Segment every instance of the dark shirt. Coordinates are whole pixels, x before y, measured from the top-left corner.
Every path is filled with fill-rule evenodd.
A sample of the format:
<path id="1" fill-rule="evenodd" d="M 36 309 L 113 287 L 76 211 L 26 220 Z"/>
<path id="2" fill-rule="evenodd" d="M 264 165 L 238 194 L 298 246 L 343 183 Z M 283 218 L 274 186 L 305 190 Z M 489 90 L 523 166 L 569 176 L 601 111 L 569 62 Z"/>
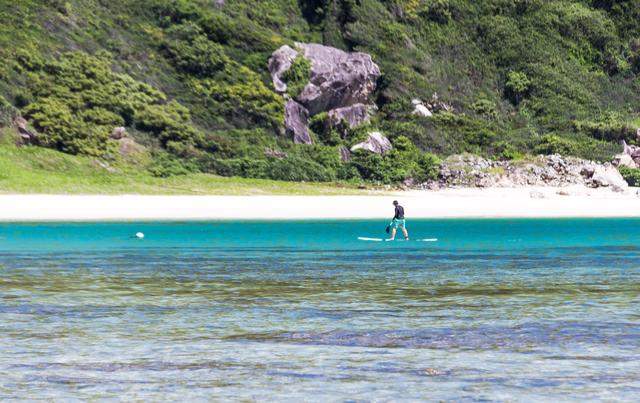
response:
<path id="1" fill-rule="evenodd" d="M 404 219 L 404 209 L 402 206 L 398 205 L 395 208 L 395 212 L 394 219 Z"/>

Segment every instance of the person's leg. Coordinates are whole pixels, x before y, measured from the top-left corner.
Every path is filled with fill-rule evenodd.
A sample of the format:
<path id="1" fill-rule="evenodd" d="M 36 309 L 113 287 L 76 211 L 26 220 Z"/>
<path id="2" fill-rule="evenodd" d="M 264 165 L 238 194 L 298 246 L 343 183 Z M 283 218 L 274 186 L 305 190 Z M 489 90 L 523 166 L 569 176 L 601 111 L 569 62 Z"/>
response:
<path id="1" fill-rule="evenodd" d="M 407 230 L 405 226 L 403 226 L 402 229 L 403 234 L 406 240 L 409 240 L 409 235 Z"/>
<path id="2" fill-rule="evenodd" d="M 407 240 L 409 239 L 408 230 L 407 232 L 405 222 L 403 219 L 400 223 L 400 226 L 403 233 L 405 239 Z"/>
<path id="3" fill-rule="evenodd" d="M 396 235 L 397 230 L 396 230 L 395 226 L 393 229 L 392 227 L 391 234 L 391 238 L 390 236 L 389 240 L 394 240 Z"/>

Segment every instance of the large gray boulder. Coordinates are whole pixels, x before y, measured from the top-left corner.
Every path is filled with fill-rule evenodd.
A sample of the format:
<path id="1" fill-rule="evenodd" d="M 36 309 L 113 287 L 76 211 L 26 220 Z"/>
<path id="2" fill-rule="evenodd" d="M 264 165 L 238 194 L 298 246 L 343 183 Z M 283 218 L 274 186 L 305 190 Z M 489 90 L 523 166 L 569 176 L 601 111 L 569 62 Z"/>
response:
<path id="1" fill-rule="evenodd" d="M 336 48 L 315 44 L 308 44 L 296 43 L 297 47 L 311 63 L 310 81 L 298 97 L 298 101 L 305 105 L 312 115 L 325 111 L 361 103 L 368 103 L 370 96 L 376 88 L 376 81 L 381 74 L 379 68 L 372 60 L 371 56 L 362 52 L 348 53 Z"/>
<path id="2" fill-rule="evenodd" d="M 28 121 L 20 116 L 16 116 L 13 123 L 15 127 L 18 132 L 22 144 L 38 144 L 38 134 L 34 131 L 31 130 L 28 126 Z"/>
<path id="3" fill-rule="evenodd" d="M 392 145 L 388 139 L 380 132 L 372 132 L 368 134 L 368 139 L 365 141 L 354 145 L 351 149 L 352 152 L 360 149 L 379 154 L 384 154 L 388 152 L 392 149 Z"/>
<path id="4" fill-rule="evenodd" d="M 613 164 L 618 167 L 625 166 L 631 168 L 636 168 L 640 167 L 640 147 L 629 145 L 623 140 L 622 143 L 623 148 L 623 152 L 615 156 L 612 161 Z"/>
<path id="5" fill-rule="evenodd" d="M 372 108 L 370 98 L 376 87 L 376 82 L 380 75 L 380 69 L 372 60 L 370 55 L 358 52 L 351 53 L 335 48 L 318 44 L 295 43 L 293 48 L 287 45 L 283 46 L 274 52 L 269 60 L 268 66 L 276 91 L 286 96 L 287 84 L 281 79 L 290 68 L 295 59 L 299 56 L 305 57 L 310 63 L 309 81 L 300 93 L 293 100 L 304 108 L 308 114 L 307 118 L 323 112 L 329 112 L 330 124 L 335 126 L 345 121 L 353 128 L 367 121 Z M 297 131 L 288 125 L 285 118 L 285 126 L 288 132 Z"/>
<path id="6" fill-rule="evenodd" d="M 287 45 L 285 45 L 274 51 L 268 62 L 268 68 L 271 75 L 274 87 L 276 91 L 282 94 L 286 93 L 287 89 L 287 85 L 282 79 L 282 77 L 291 66 L 293 62 L 298 55 L 298 52 Z"/>
<path id="7" fill-rule="evenodd" d="M 370 120 L 371 112 L 373 107 L 360 103 L 351 106 L 334 109 L 328 112 L 329 122 L 333 127 L 338 127 L 344 122 L 350 128 L 354 128 Z"/>
<path id="8" fill-rule="evenodd" d="M 628 187 L 628 185 L 616 167 L 608 163 L 602 165 L 598 164 L 588 165 L 583 168 L 581 172 L 587 181 L 586 182 L 587 185 L 595 188 L 602 187 L 610 187 L 616 189 L 624 189 Z"/>
<path id="9" fill-rule="evenodd" d="M 308 126 L 308 121 L 309 115 L 307 110 L 301 105 L 290 98 L 285 105 L 285 122 L 286 134 L 297 144 L 312 144 L 312 140 L 309 133 Z"/>
<path id="10" fill-rule="evenodd" d="M 425 117 L 429 117 L 433 116 L 433 114 L 429 109 L 424 103 L 424 102 L 419 99 L 413 99 L 412 102 L 414 109 L 412 113 L 414 115 Z"/>

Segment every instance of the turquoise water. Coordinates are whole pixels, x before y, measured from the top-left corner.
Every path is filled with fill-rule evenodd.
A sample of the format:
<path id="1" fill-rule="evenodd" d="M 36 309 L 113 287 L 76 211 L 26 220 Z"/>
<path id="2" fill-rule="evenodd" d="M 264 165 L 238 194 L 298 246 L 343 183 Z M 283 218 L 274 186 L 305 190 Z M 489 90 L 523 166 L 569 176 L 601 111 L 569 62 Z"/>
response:
<path id="1" fill-rule="evenodd" d="M 564 220 L 409 220 L 408 227 L 414 238 L 439 238 L 439 242 L 361 242 L 356 237 L 383 237 L 384 221 L 43 224 L 0 224 L 0 398 L 183 400 L 441 400 L 637 400 L 640 389 L 640 220 L 628 219 Z M 145 232 L 145 240 L 134 239 L 137 231 Z"/>

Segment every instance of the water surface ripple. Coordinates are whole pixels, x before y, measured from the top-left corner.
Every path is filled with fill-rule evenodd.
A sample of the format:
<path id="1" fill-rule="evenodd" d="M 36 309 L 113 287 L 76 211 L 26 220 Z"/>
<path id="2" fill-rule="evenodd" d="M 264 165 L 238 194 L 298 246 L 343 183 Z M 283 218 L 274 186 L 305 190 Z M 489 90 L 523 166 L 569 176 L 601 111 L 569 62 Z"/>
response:
<path id="1" fill-rule="evenodd" d="M 410 221 L 410 229 L 416 237 L 439 238 L 437 243 L 406 242 L 382 243 L 357 241 L 357 236 L 379 236 L 384 223 L 369 221 L 203 223 L 0 224 L 0 399 L 29 399 L 246 400 L 562 400 L 636 400 L 640 389 L 640 219 L 566 220 L 452 220 Z M 146 232 L 143 242 L 131 237 L 136 231 Z"/>

